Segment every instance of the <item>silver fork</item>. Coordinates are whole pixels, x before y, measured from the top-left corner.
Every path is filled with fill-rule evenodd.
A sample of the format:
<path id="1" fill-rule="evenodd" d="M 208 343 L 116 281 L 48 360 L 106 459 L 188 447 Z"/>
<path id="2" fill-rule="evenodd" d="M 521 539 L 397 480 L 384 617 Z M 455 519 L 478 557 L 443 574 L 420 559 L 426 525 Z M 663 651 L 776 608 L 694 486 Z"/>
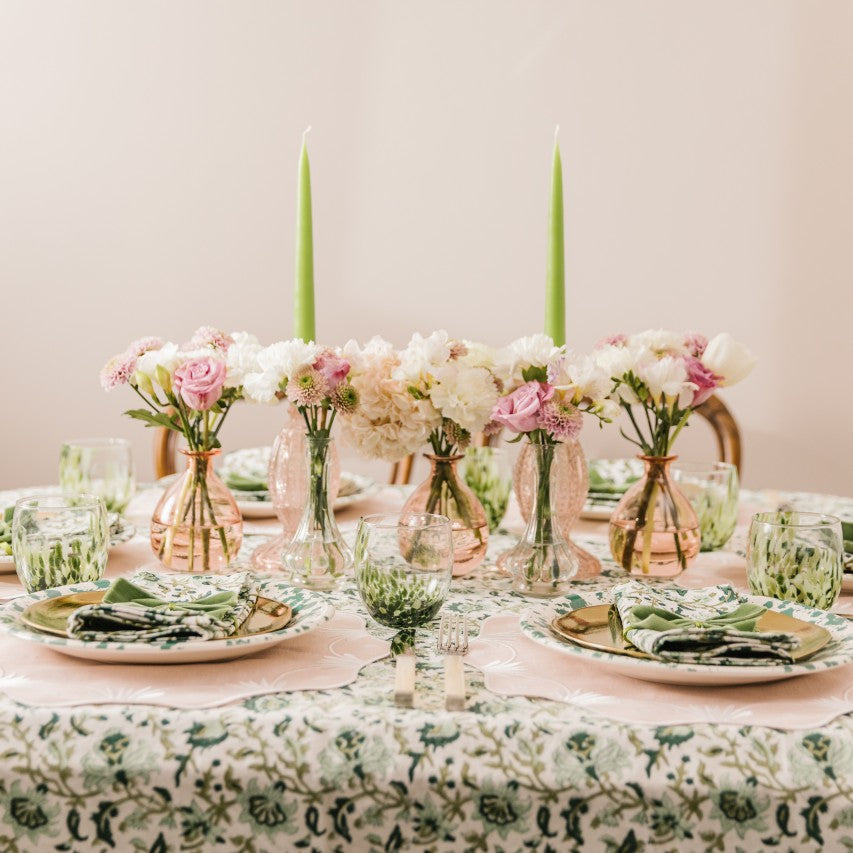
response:
<path id="1" fill-rule="evenodd" d="M 468 651 L 468 630 L 466 617 L 455 613 L 442 615 L 437 635 L 437 651 L 444 655 L 445 671 L 445 702 L 447 710 L 456 711 L 465 710 L 465 692 L 464 669 L 462 658 Z"/>

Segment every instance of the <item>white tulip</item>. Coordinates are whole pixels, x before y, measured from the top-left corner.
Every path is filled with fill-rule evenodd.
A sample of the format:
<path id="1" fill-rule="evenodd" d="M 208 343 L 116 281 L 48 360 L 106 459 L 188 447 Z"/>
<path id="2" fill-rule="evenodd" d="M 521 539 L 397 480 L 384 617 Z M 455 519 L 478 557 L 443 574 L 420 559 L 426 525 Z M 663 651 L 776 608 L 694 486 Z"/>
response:
<path id="1" fill-rule="evenodd" d="M 746 346 L 734 340 L 729 333 L 720 333 L 709 342 L 702 356 L 701 361 L 708 369 L 721 378 L 721 386 L 727 386 L 739 382 L 749 374 L 757 362 L 757 358 Z"/>

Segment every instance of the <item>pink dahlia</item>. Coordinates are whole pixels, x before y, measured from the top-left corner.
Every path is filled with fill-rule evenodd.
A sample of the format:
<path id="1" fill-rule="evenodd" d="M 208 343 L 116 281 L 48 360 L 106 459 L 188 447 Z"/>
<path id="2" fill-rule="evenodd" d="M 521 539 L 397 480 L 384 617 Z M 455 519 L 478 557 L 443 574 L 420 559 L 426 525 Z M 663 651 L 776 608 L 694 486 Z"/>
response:
<path id="1" fill-rule="evenodd" d="M 286 391 L 287 398 L 298 407 L 305 407 L 320 404 L 329 394 L 329 385 L 321 372 L 310 367 L 305 368 L 294 375 L 287 384 Z"/>
<path id="2" fill-rule="evenodd" d="M 541 416 L 541 426 L 556 439 L 561 440 L 578 437 L 583 425 L 583 416 L 579 409 L 569 403 L 552 400 L 543 405 Z"/>
<path id="3" fill-rule="evenodd" d="M 124 352 L 111 358 L 100 372 L 100 382 L 103 389 L 109 391 L 116 387 L 127 383 L 134 372 L 138 356 L 132 352 Z"/>
<path id="4" fill-rule="evenodd" d="M 225 353 L 234 342 L 233 337 L 214 327 L 210 326 L 202 326 L 195 331 L 189 343 L 186 348 L 189 349 L 207 347 L 211 347 Z"/>

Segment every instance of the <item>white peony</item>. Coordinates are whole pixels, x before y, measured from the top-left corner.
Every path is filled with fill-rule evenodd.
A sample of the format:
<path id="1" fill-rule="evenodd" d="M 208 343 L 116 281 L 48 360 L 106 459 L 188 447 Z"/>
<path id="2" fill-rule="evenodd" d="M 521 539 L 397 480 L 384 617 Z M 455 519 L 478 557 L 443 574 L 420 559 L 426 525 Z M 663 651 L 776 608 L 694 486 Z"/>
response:
<path id="1" fill-rule="evenodd" d="M 472 367 L 453 361 L 439 368 L 435 375 L 435 380 L 430 390 L 430 400 L 443 417 L 451 420 L 471 433 L 480 432 L 489 420 L 491 412 L 499 396 L 497 387 L 490 371 L 482 367 Z"/>
<path id="2" fill-rule="evenodd" d="M 755 366 L 757 359 L 751 351 L 744 345 L 734 340 L 729 333 L 720 333 L 709 342 L 701 358 L 702 363 L 715 374 L 721 378 L 720 385 L 725 386 L 735 384 L 745 378 Z"/>

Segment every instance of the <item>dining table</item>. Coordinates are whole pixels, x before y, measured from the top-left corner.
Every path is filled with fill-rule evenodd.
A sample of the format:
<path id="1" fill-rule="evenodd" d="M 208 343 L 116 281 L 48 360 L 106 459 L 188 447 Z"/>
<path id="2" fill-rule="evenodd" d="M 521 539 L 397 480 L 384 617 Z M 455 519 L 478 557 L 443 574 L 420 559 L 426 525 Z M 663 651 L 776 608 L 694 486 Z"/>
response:
<path id="1" fill-rule="evenodd" d="M 847 666 L 780 681 L 740 685 L 674 684 L 643 680 L 596 667 L 596 662 L 536 643 L 520 624 L 551 601 L 523 596 L 495 571 L 495 558 L 517 538 L 521 523 L 514 503 L 501 528 L 491 538 L 485 563 L 468 576 L 453 579 L 444 610 L 464 614 L 470 627 L 464 710 L 445 709 L 442 656 L 436 648 L 434 627 L 416 635 L 416 687 L 413 708 L 395 705 L 391 632 L 369 619 L 351 576 L 323 596 L 335 613 L 311 632 L 240 658 L 208 662 L 128 664 L 77 659 L 8 634 L 0 636 L 0 844 L 7 851 L 364 850 L 568 851 L 837 849 L 853 849 L 853 668 Z M 743 543 L 750 514 L 786 499 L 853 517 L 853 498 L 743 490 L 738 529 L 726 549 L 701 554 L 674 582 L 690 588 L 726 583 L 747 592 Z M 128 576 L 153 562 L 147 525 L 158 488 L 141 489 L 127 512 L 137 534 L 111 550 L 106 577 Z M 573 531 L 574 540 L 601 560 L 602 574 L 571 583 L 578 602 L 627 578 L 609 556 L 606 521 L 580 520 Z M 390 485 L 338 512 L 338 522 L 350 543 L 360 515 L 400 509 L 406 490 Z M 276 519 L 247 519 L 237 567 L 248 567 L 251 551 L 277 530 Z M 23 591 L 13 573 L 0 576 L 0 596 L 9 608 Z M 835 612 L 853 614 L 853 595 L 844 592 Z"/>

